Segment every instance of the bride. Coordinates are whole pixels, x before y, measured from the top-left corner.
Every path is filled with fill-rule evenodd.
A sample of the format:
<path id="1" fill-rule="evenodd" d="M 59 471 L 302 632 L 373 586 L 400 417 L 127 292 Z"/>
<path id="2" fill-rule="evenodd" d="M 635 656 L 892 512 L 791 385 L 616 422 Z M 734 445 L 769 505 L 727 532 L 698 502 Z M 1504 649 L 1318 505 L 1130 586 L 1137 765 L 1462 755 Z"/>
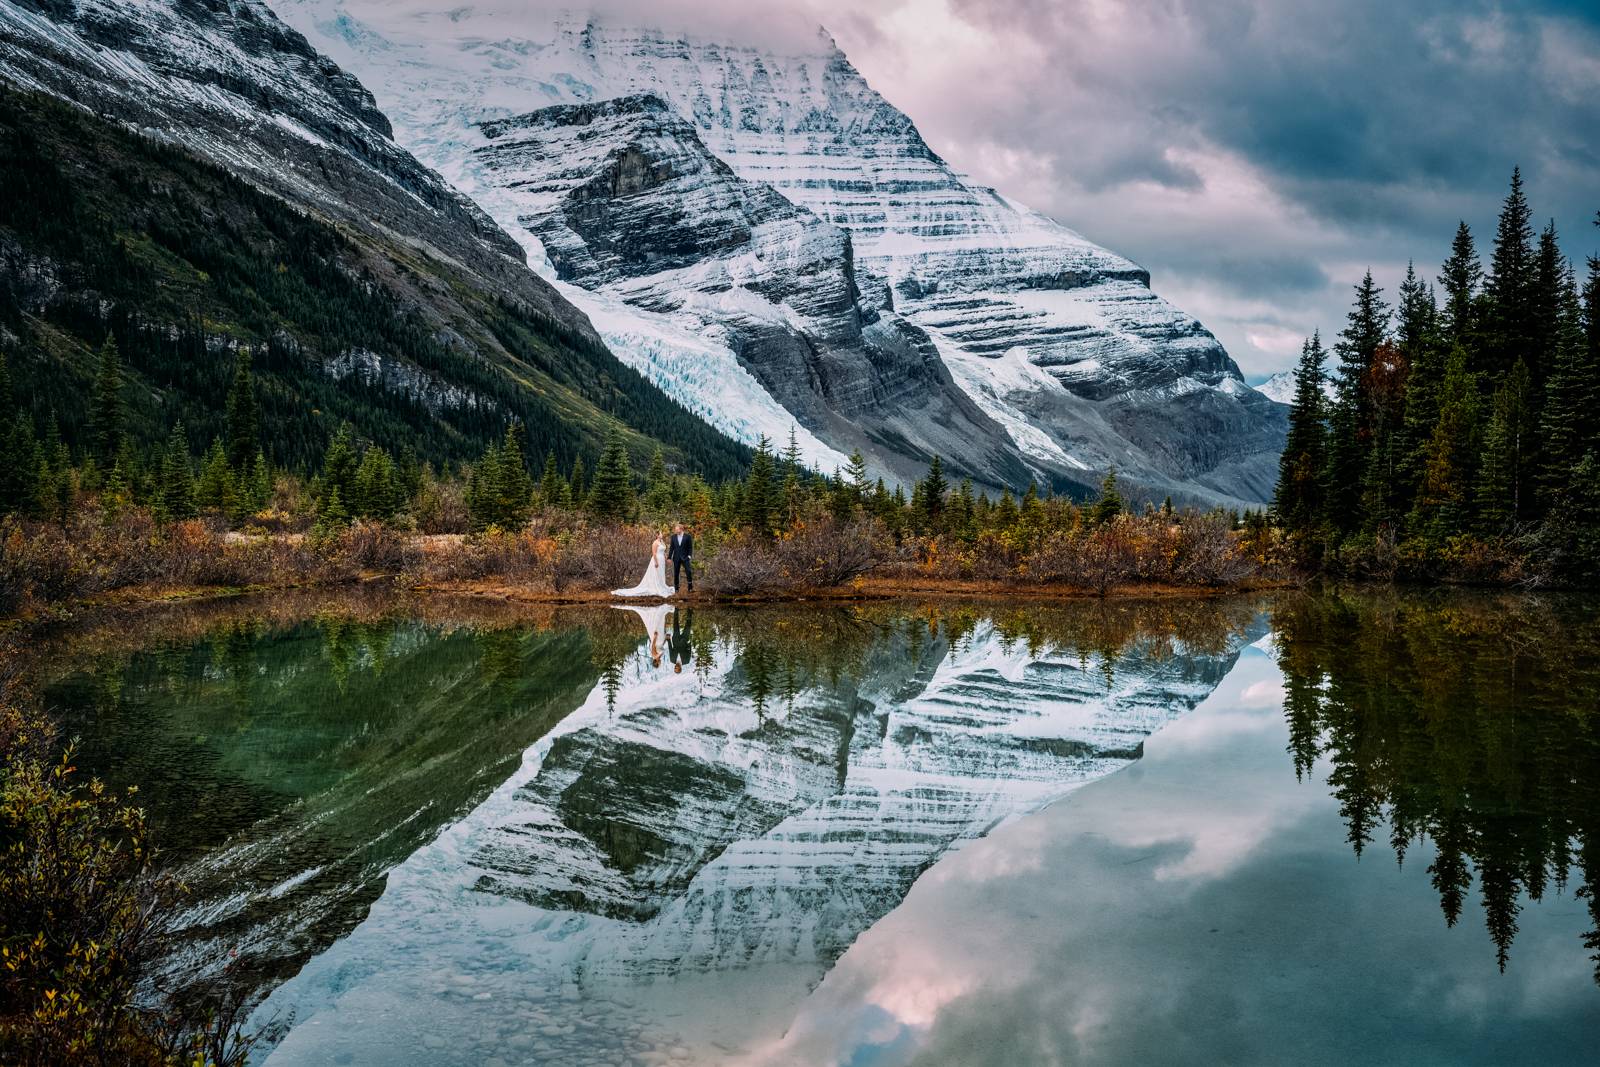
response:
<path id="1" fill-rule="evenodd" d="M 667 535 L 662 531 L 652 542 L 649 561 L 645 572 L 638 585 L 632 588 L 612 590 L 613 596 L 630 597 L 672 597 L 676 591 L 665 581 L 665 560 Z"/>

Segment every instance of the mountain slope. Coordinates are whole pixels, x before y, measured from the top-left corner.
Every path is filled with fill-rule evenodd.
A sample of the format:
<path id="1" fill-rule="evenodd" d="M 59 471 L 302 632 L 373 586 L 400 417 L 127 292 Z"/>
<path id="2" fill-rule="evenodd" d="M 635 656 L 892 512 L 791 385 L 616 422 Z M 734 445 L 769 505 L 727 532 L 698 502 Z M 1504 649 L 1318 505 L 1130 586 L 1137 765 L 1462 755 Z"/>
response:
<path id="1" fill-rule="evenodd" d="M 540 20 L 466 8 L 433 11 L 354 0 L 279 0 L 285 14 L 375 85 L 402 139 L 515 234 L 519 224 L 515 191 L 539 175 L 505 177 L 483 167 L 476 124 L 523 114 L 542 106 L 603 101 L 653 93 L 694 125 L 703 144 L 746 181 L 767 183 L 792 202 L 849 231 L 862 307 L 895 314 L 929 334 L 955 381 L 1000 425 L 1037 475 L 1066 484 L 1090 482 L 1111 463 L 1133 482 L 1199 500 L 1260 501 L 1270 494 L 1285 425 L 1282 411 L 1250 390 L 1222 348 L 1200 324 L 1154 295 L 1145 270 L 991 191 L 963 181 L 927 146 L 911 121 L 873 91 L 826 36 L 778 51 L 582 17 Z"/>
<path id="2" fill-rule="evenodd" d="M 0 87 L 5 87 L 1 152 L 12 197 L 0 222 L 0 312 L 16 369 L 39 415 L 54 409 L 68 434 L 81 422 L 90 348 L 113 332 L 129 364 L 135 435 L 150 441 L 181 417 L 198 444 L 216 430 L 218 401 L 237 346 L 250 343 L 260 355 L 268 442 L 281 461 L 310 460 L 343 417 L 379 442 L 442 460 L 473 455 L 515 417 L 527 421 L 533 447 L 593 456 L 609 424 L 625 423 L 639 453 L 656 437 L 681 461 L 719 475 L 738 469 L 748 452 L 702 424 L 609 354 L 584 316 L 520 262 L 521 248 L 476 208 L 394 143 L 368 92 L 255 0 L 211 3 L 83 0 L 0 6 Z"/>
<path id="3" fill-rule="evenodd" d="M 996 425 L 955 385 L 923 331 L 861 302 L 848 232 L 821 220 L 767 186 L 742 180 L 703 146 L 695 130 L 656 96 L 644 94 L 597 103 L 554 107 L 479 125 L 484 142 L 473 151 L 485 173 L 499 183 L 521 226 L 540 241 L 558 277 L 727 344 L 764 390 L 802 423 L 841 452 L 861 447 L 898 478 L 917 477 L 922 466 L 906 457 L 955 456 L 957 469 L 989 484 L 1010 484 L 1028 477 L 1022 462 Z"/>

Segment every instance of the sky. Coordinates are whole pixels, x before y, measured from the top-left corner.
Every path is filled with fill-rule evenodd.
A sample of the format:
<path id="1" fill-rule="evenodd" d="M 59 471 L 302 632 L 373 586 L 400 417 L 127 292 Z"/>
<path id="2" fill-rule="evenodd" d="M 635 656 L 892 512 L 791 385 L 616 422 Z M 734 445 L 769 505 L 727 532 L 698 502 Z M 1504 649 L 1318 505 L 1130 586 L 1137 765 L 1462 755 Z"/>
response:
<path id="1" fill-rule="evenodd" d="M 1590 224 L 1600 206 L 1600 2 L 1499 3 L 1459 0 L 765 0 L 601 0 L 598 4 L 771 36 L 822 24 L 876 89 L 915 120 L 932 147 L 959 169 L 1148 267 L 1157 291 L 1201 319 L 1220 337 L 1252 382 L 1289 365 L 1313 328 L 1332 335 L 1342 326 L 1352 287 L 1368 267 L 1392 296 L 1410 258 L 1431 280 L 1461 218 L 1471 224 L 1485 253 L 1513 165 L 1521 165 L 1537 220 L 1555 219 L 1567 253 L 1579 261 L 1600 249 L 1600 231 Z"/>

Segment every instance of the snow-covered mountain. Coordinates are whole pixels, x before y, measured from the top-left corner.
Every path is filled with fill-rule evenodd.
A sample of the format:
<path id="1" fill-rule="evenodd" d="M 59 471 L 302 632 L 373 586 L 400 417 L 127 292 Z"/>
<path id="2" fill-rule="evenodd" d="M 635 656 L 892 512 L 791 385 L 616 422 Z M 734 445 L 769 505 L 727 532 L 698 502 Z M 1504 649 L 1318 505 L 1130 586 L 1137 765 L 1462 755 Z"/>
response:
<path id="1" fill-rule="evenodd" d="M 591 315 L 614 348 L 627 348 L 630 334 L 649 341 L 630 359 L 698 411 L 723 407 L 715 380 L 664 381 L 662 352 L 686 331 L 723 348 L 823 444 L 837 452 L 856 443 L 837 423 L 859 426 L 881 468 L 902 467 L 930 451 L 927 443 L 875 422 L 898 401 L 850 410 L 875 379 L 857 373 L 865 361 L 887 378 L 930 382 L 950 415 L 931 410 L 906 421 L 922 425 L 958 414 L 970 424 L 942 427 L 965 442 L 956 464 L 1001 479 L 986 425 L 946 394 L 919 341 L 926 337 L 960 393 L 1003 430 L 1000 441 L 1037 475 L 1063 483 L 1088 483 L 1112 463 L 1132 482 L 1196 499 L 1257 501 L 1270 495 L 1284 428 L 1283 411 L 1250 389 L 1219 343 L 1202 325 L 1153 294 L 1145 270 L 1052 221 L 958 175 L 924 142 L 911 119 L 879 97 L 826 35 L 781 50 L 590 17 L 358 0 L 276 0 L 281 13 L 372 86 L 401 140 L 521 240 L 550 276 L 588 290 L 608 313 Z M 672 198 L 672 192 L 616 186 L 599 200 L 573 170 L 568 152 L 581 139 L 590 162 L 635 160 L 648 139 L 660 158 L 710 153 L 747 186 L 763 185 L 849 236 L 848 243 L 822 241 L 823 228 L 807 230 L 806 253 L 788 262 L 754 247 L 703 254 L 716 300 L 660 303 L 661 292 L 683 278 L 646 280 L 651 251 L 634 247 L 632 197 Z M 830 256 L 826 289 L 842 296 L 839 278 L 854 280 L 854 318 L 911 339 L 903 350 L 852 349 L 853 361 L 825 358 L 840 342 L 792 300 Z M 545 109 L 647 98 L 663 101 L 683 126 L 607 122 L 576 130 Z M 677 207 L 659 222 L 650 247 L 693 249 L 703 225 L 686 182 Z M 765 346 L 748 346 L 742 330 L 760 320 L 784 323 L 796 341 L 822 350 L 768 365 Z M 697 255 L 685 252 L 671 269 L 689 272 Z M 726 269 L 741 254 L 747 275 Z M 616 273 L 628 257 L 631 283 Z M 513 128 L 516 151 L 501 150 Z"/>
<path id="2" fill-rule="evenodd" d="M 1260 394 L 1278 403 L 1287 405 L 1292 402 L 1295 390 L 1294 371 L 1282 371 L 1274 374 L 1261 383 L 1254 387 Z"/>
<path id="3" fill-rule="evenodd" d="M 752 677 L 773 649 L 718 643 L 709 660 L 679 674 L 641 650 L 525 755 L 521 770 L 479 807 L 389 873 L 387 887 L 360 928 L 308 964 L 264 1003 L 260 1017 L 291 1013 L 297 1024 L 268 1062 L 337 1062 L 348 1051 L 389 1063 L 432 1063 L 442 1047 L 477 1063 L 533 1034 L 540 1063 L 651 1061 L 651 1049 L 672 1050 L 673 1062 L 724 1061 L 781 1032 L 797 1004 L 860 934 L 898 905 L 915 880 L 951 850 L 1136 760 L 1146 737 L 1213 691 L 1258 627 L 1207 648 L 1134 646 L 1117 656 L 1006 639 L 987 621 L 953 641 L 900 627 L 881 630 L 851 670 L 783 668 L 788 695 L 752 700 Z M 663 631 L 669 608 L 638 609 L 649 629 Z"/>
<path id="4" fill-rule="evenodd" d="M 1256 391 L 1278 403 L 1286 405 L 1292 404 L 1296 390 L 1294 369 L 1277 372 L 1255 387 Z M 1323 384 L 1324 395 L 1331 400 L 1336 396 L 1335 383 L 1330 379 L 1325 378 Z"/>
<path id="5" fill-rule="evenodd" d="M 706 148 L 693 126 L 655 95 L 643 94 L 553 108 L 477 125 L 483 140 L 473 157 L 523 229 L 538 240 L 559 278 L 725 345 L 771 397 L 836 450 L 874 452 L 881 466 L 904 478 L 921 472 L 904 454 L 959 456 L 962 469 L 990 485 L 1027 480 L 1027 471 L 1002 431 L 954 384 L 925 332 L 861 299 L 848 231 L 816 217 L 766 184 L 745 181 Z M 884 439 L 898 443 L 893 450 L 875 446 Z"/>

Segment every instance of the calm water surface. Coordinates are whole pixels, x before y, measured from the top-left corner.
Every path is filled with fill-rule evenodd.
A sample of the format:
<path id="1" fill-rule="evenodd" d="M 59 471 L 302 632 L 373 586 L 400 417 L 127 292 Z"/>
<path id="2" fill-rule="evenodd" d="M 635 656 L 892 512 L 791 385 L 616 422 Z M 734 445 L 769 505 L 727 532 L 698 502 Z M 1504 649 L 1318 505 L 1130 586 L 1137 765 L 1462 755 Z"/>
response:
<path id="1" fill-rule="evenodd" d="M 430 603 L 316 611 L 277 602 L 173 611 L 128 635 L 64 634 L 46 667 L 46 697 L 82 738 L 82 761 L 115 782 L 139 782 L 175 866 L 194 889 L 168 979 L 177 984 L 244 983 L 262 999 L 255 1020 L 281 1031 L 267 1064 L 1537 1063 L 1589 1062 L 1600 1039 L 1600 909 L 1586 887 L 1600 884 L 1600 622 L 1592 599 L 1320 593 L 1195 602 L 550 611 L 536 618 Z"/>

